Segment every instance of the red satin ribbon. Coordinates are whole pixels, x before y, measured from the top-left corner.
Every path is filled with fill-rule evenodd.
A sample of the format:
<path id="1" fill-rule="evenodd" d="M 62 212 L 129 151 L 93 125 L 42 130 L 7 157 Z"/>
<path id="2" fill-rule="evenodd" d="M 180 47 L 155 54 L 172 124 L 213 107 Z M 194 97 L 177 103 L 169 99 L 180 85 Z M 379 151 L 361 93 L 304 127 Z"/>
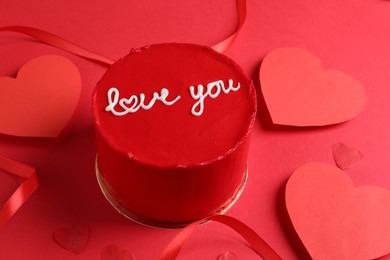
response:
<path id="1" fill-rule="evenodd" d="M 45 31 L 38 29 L 30 27 L 24 26 L 8 26 L 4 27 L 0 27 L 0 31 L 5 31 L 16 32 L 24 34 L 32 37 L 42 42 L 47 44 L 69 52 L 74 54 L 105 66 L 109 66 L 115 62 L 113 60 L 85 49 L 71 42 L 60 37 Z"/>
<path id="2" fill-rule="evenodd" d="M 159 260 L 174 260 L 179 253 L 184 243 L 195 230 L 198 225 L 206 221 L 216 221 L 226 225 L 233 229 L 243 237 L 251 246 L 257 254 L 266 260 L 280 260 L 282 259 L 265 241 L 250 228 L 246 225 L 240 221 L 232 217 L 224 215 L 214 215 L 204 219 L 194 222 L 186 227 L 179 233 L 176 236 L 168 245 L 160 256 Z"/>
<path id="3" fill-rule="evenodd" d="M 6 31 L 15 32 L 27 35 L 34 38 L 39 41 L 66 51 L 100 64 L 106 66 L 111 66 L 115 61 L 111 59 L 83 48 L 63 38 L 48 32 L 35 28 L 24 26 L 7 26 L 5 27 L 0 27 L 0 31 Z M 232 45 L 240 31 L 245 21 L 246 15 L 246 0 L 236 0 L 236 5 L 239 24 L 236 30 L 232 35 L 220 42 L 212 46 L 213 49 L 219 52 L 224 52 Z"/>
<path id="4" fill-rule="evenodd" d="M 237 37 L 245 21 L 246 17 L 246 1 L 244 0 L 236 0 L 236 6 L 239 24 L 236 30 L 232 35 L 220 42 L 212 46 L 212 50 L 213 49 L 221 53 L 225 52 L 233 43 Z"/>
<path id="5" fill-rule="evenodd" d="M 0 168 L 5 171 L 26 179 L 11 196 L 0 210 L 0 231 L 17 211 L 27 200 L 35 191 L 39 185 L 35 168 L 25 164 L 0 156 Z"/>

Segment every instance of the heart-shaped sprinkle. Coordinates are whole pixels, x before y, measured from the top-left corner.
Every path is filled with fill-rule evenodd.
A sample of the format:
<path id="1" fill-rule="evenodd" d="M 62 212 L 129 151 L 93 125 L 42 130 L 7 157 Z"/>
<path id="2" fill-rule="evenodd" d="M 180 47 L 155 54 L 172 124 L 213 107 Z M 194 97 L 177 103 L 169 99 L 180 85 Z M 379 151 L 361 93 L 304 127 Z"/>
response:
<path id="1" fill-rule="evenodd" d="M 101 253 L 101 260 L 134 260 L 135 258 L 133 255 L 126 250 L 124 249 L 120 249 L 117 245 L 111 244 L 105 247 L 104 247 Z"/>
<path id="2" fill-rule="evenodd" d="M 64 227 L 59 229 L 54 232 L 54 240 L 61 246 L 67 250 L 76 254 L 81 254 L 85 248 L 89 239 L 90 233 L 90 228 L 88 224 L 75 223 L 68 227 Z"/>
<path id="3" fill-rule="evenodd" d="M 286 186 L 286 207 L 292 223 L 298 235 L 309 253 L 313 259 L 375 259 L 390 253 L 390 191 L 373 185 L 356 187 L 346 173 L 333 165 L 315 162 L 303 165 L 293 173 Z"/>
<path id="4" fill-rule="evenodd" d="M 42 137 L 57 137 L 62 131 L 70 119 L 77 105 L 80 94 L 81 86 L 81 82 L 79 70 L 71 61 L 64 57 L 55 55 L 48 55 L 35 58 L 26 63 L 18 72 L 17 78 L 5 77 L 0 77 L 0 133 L 15 136 Z"/>
<path id="5" fill-rule="evenodd" d="M 218 260 L 235 260 L 239 258 L 233 253 L 229 251 L 226 251 L 226 252 L 220 255 L 219 256 L 217 259 Z"/>
<path id="6" fill-rule="evenodd" d="M 356 148 L 350 147 L 346 145 L 343 143 L 338 143 L 333 145 L 332 150 L 333 156 L 336 163 L 339 168 L 343 170 L 350 168 L 363 158 L 363 155 L 361 151 Z"/>
<path id="7" fill-rule="evenodd" d="M 272 51 L 263 59 L 259 75 L 262 93 L 273 123 L 279 125 L 302 126 L 319 126 L 335 124 L 352 119 L 362 111 L 366 103 L 366 95 L 361 83 L 349 74 L 335 70 L 324 70 L 321 61 L 313 54 L 303 49 L 295 48 L 280 48 Z"/>

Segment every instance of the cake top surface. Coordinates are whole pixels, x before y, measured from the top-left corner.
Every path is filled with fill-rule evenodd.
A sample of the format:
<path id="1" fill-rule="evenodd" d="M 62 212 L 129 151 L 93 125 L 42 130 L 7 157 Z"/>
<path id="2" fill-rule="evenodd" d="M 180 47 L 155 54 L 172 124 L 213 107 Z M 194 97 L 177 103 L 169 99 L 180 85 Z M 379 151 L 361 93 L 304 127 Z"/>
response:
<path id="1" fill-rule="evenodd" d="M 244 140 L 248 137 L 248 132 L 254 121 L 256 110 L 256 95 L 252 82 L 232 60 L 206 47 L 190 44 L 165 43 L 152 45 L 131 51 L 130 54 L 113 64 L 98 83 L 93 93 L 93 111 L 97 130 L 114 149 L 143 163 L 161 167 L 186 167 L 206 164 L 228 155 Z"/>

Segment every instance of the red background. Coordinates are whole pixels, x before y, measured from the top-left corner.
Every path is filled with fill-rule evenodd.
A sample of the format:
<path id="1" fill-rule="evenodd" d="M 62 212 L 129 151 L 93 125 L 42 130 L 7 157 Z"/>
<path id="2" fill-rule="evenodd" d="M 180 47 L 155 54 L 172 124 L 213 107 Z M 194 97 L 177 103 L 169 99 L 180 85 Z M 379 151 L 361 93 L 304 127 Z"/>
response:
<path id="1" fill-rule="evenodd" d="M 390 2 L 383 0 L 351 0 L 329 1 L 289 0 L 282 1 L 260 0 L 247 0 L 247 21 L 236 41 L 226 54 L 238 62 L 257 84 L 259 64 L 266 53 L 278 47 L 289 46 L 305 48 L 319 56 L 326 68 L 338 69 L 353 75 L 365 86 L 368 102 L 364 111 L 354 120 L 334 126 L 319 128 L 299 128 L 275 127 L 271 125 L 265 108 L 261 104 L 252 140 L 249 162 L 249 177 L 247 185 L 239 201 L 228 213 L 249 225 L 261 236 L 285 259 L 301 258 L 298 242 L 293 238 L 284 215 L 283 189 L 287 179 L 296 168 L 307 162 L 320 161 L 334 164 L 331 149 L 333 144 L 343 142 L 362 150 L 364 159 L 347 172 L 357 185 L 374 184 L 390 190 L 390 137 L 390 76 Z M 1 33 L 0 38 L 0 76 L 15 76 L 18 69 L 31 58 L 47 54 L 58 54 L 70 58 L 80 69 L 83 84 L 81 98 L 76 112 L 63 136 L 57 139 L 31 138 L 19 138 L 0 135 L 0 154 L 37 167 L 41 186 L 0 233 L 0 259 L 98 259 L 104 246 L 113 243 L 131 252 L 139 259 L 155 259 L 178 231 L 154 229 L 133 223 L 117 213 L 105 200 L 98 187 L 94 174 L 95 144 L 90 100 L 93 88 L 106 68 L 15 33 Z M 237 23 L 235 1 L 218 0 L 178 1 L 171 0 L 119 1 L 54 1 L 2 0 L 0 4 L 0 26 L 23 25 L 35 27 L 57 34 L 86 48 L 115 59 L 127 54 L 131 48 L 159 42 L 188 42 L 212 46 L 232 33 Z M 233 252 L 242 259 L 257 259 L 256 255 L 237 234 L 217 223 L 210 223 L 199 228 L 180 254 L 179 259 L 215 259 L 225 251 Z M 52 239 L 53 230 L 76 222 L 85 222 L 91 225 L 91 237 L 85 251 L 79 256 L 60 248 Z M 3 172 L 0 176 L 0 198 L 3 203 L 18 185 L 17 179 Z"/>

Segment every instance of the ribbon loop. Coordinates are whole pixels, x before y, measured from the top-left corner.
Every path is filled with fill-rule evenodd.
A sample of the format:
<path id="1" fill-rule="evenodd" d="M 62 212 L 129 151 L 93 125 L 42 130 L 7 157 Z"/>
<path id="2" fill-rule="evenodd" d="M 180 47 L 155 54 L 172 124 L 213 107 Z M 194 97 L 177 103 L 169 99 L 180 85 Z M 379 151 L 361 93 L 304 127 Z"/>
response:
<path id="1" fill-rule="evenodd" d="M 35 191 L 38 188 L 39 184 L 35 168 L 25 164 L 0 156 L 0 169 L 26 179 L 11 196 L 3 206 L 0 210 L 0 231 L 17 211 L 28 199 Z"/>
<path id="2" fill-rule="evenodd" d="M 232 35 L 218 43 L 212 46 L 211 48 L 218 52 L 222 53 L 226 51 L 234 42 L 241 30 L 246 18 L 246 1 L 244 0 L 236 0 L 236 6 L 238 18 L 238 26 L 236 30 Z"/>
<path id="3" fill-rule="evenodd" d="M 15 32 L 27 35 L 37 40 L 47 44 L 69 52 L 97 63 L 106 66 L 111 66 L 114 62 L 113 60 L 93 52 L 85 49 L 71 42 L 51 33 L 35 28 L 24 26 L 7 26 L 5 27 L 0 27 L 0 31 L 6 31 Z"/>
<path id="4" fill-rule="evenodd" d="M 232 217 L 224 215 L 214 215 L 198 221 L 192 223 L 186 227 L 180 232 L 174 238 L 168 245 L 160 256 L 159 260 L 174 260 L 179 253 L 184 243 L 195 230 L 198 225 L 204 222 L 209 220 L 219 222 L 228 226 L 234 230 L 244 238 L 250 245 L 255 252 L 265 260 L 282 260 L 282 258 L 253 230 L 242 222 Z"/>

